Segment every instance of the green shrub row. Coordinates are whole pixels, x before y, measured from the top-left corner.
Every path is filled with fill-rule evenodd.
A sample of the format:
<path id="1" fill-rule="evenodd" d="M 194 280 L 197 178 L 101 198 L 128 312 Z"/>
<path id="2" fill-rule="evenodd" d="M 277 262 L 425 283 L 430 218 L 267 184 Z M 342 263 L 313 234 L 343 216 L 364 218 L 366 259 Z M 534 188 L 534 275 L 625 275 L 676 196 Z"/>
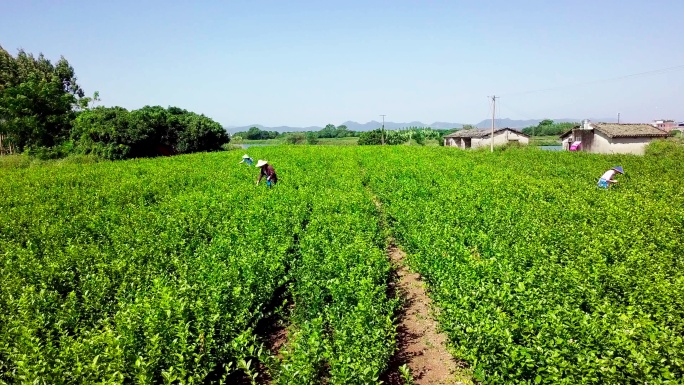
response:
<path id="1" fill-rule="evenodd" d="M 597 384 L 678 383 L 684 374 L 684 269 L 684 242 L 684 196 L 680 180 L 683 159 L 565 154 L 516 149 L 494 153 L 478 152 L 470 154 L 406 149 L 367 154 L 369 170 L 376 170 L 368 182 L 377 191 L 392 220 L 395 235 L 408 253 L 412 265 L 429 283 L 430 292 L 440 308 L 440 324 L 450 338 L 458 357 L 469 362 L 480 382 L 492 384 L 537 383 L 562 384 L 592 383 Z M 596 189 L 596 179 L 607 169 L 620 163 L 627 172 L 611 190 Z"/>
<path id="2" fill-rule="evenodd" d="M 0 278 L 3 282 L 0 294 L 0 382 L 81 383 L 110 382 L 158 383 L 163 382 L 199 383 L 223 377 L 244 355 L 252 328 L 261 317 L 276 288 L 284 282 L 294 230 L 300 226 L 301 205 L 295 201 L 271 215 L 281 203 L 274 195 L 249 193 L 244 187 L 253 187 L 252 175 L 245 169 L 227 171 L 223 158 L 193 156 L 181 158 L 20 169 L 0 175 L 6 193 L 0 196 L 0 212 L 4 213 L 0 228 Z"/>
<path id="3" fill-rule="evenodd" d="M 300 243 L 300 258 L 297 262 L 290 290 L 294 301 L 290 342 L 283 350 L 284 358 L 280 366 L 279 384 L 317 384 L 323 381 L 332 384 L 369 384 L 378 382 L 378 378 L 385 369 L 394 350 L 395 340 L 395 328 L 392 317 L 397 303 L 387 297 L 387 283 L 389 279 L 390 265 L 385 251 L 385 240 L 378 222 L 377 212 L 368 192 L 362 186 L 356 157 L 353 151 L 346 150 L 343 156 L 337 156 L 338 149 L 316 151 L 292 150 L 294 159 L 306 155 L 308 161 L 306 173 L 300 176 L 307 184 L 310 212 Z"/>

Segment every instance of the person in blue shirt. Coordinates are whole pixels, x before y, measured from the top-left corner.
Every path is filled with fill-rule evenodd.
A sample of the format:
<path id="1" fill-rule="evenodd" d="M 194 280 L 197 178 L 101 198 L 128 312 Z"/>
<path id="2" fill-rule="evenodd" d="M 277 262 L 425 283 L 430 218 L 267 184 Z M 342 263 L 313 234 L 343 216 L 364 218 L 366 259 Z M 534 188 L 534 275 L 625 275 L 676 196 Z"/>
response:
<path id="1" fill-rule="evenodd" d="M 242 157 L 242 161 L 237 164 L 240 164 L 245 163 L 249 166 L 251 166 L 253 163 L 253 159 L 246 154 L 245 153 Z"/>

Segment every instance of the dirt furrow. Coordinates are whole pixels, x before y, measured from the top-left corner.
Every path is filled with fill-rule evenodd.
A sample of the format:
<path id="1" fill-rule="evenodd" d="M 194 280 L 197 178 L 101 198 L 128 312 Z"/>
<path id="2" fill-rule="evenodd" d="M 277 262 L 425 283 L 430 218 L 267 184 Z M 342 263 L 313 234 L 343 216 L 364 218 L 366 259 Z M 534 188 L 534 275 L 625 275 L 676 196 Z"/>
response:
<path id="1" fill-rule="evenodd" d="M 405 253 L 392 243 L 388 249 L 389 256 L 395 268 L 396 278 L 393 289 L 401 296 L 403 303 L 402 310 L 398 317 L 397 334 L 397 352 L 391 363 L 385 382 L 389 384 L 406 384 L 406 380 L 402 376 L 401 366 L 408 367 L 413 378 L 413 383 L 418 385 L 437 384 L 473 384 L 467 368 L 457 362 L 447 350 L 447 337 L 438 331 L 437 323 L 431 314 L 431 301 L 418 274 L 410 271 L 404 263 Z"/>

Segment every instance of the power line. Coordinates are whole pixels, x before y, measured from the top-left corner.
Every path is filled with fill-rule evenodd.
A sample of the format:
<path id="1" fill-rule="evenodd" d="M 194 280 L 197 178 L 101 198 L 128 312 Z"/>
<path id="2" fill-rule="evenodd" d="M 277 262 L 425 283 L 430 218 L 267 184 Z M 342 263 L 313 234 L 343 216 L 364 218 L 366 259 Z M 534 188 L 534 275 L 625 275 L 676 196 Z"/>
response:
<path id="1" fill-rule="evenodd" d="M 630 78 L 634 78 L 644 76 L 660 74 L 684 69 L 684 65 L 680 65 L 661 69 L 626 75 L 618 77 L 592 81 L 548 88 L 521 92 L 512 93 L 501 95 L 504 96 L 508 96 L 521 95 L 533 93 L 550 91 L 567 88 L 601 83 L 622 80 Z"/>
<path id="2" fill-rule="evenodd" d="M 499 111 L 503 113 L 503 110 L 511 110 L 508 112 L 512 112 L 517 115 L 524 119 L 531 120 L 537 120 L 536 118 L 532 118 L 531 115 L 521 111 L 516 107 L 514 108 L 511 106 L 510 99 L 506 100 L 506 104 L 502 104 L 499 100 L 498 107 Z"/>

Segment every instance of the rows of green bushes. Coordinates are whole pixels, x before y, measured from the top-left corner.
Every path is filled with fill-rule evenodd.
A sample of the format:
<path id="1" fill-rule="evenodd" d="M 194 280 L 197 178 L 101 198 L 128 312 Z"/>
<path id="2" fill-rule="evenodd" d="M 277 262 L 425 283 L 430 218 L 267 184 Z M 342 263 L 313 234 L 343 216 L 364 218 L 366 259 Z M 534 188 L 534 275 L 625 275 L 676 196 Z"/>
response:
<path id="1" fill-rule="evenodd" d="M 225 170 L 223 159 L 200 157 L 137 161 L 10 170 L 0 175 L 5 193 L 0 196 L 0 210 L 5 218 L 0 224 L 0 277 L 3 283 L 0 292 L 0 382 L 80 383 L 167 382 L 194 383 L 227 375 L 247 353 L 250 331 L 263 315 L 277 287 L 283 284 L 293 242 L 292 234 L 300 225 L 303 205 L 295 202 L 278 209 L 282 201 L 273 195 L 260 195 L 232 187 L 244 180 L 253 185 L 251 173 Z"/>
<path id="2" fill-rule="evenodd" d="M 376 209 L 358 171 L 359 160 L 352 150 L 341 151 L 335 148 L 315 147 L 267 151 L 273 153 L 278 152 L 283 159 L 308 159 L 289 175 L 287 182 L 306 192 L 309 211 L 304 230 L 299 239 L 299 255 L 294 265 L 290 287 L 293 305 L 290 321 L 290 342 L 282 351 L 284 357 L 277 373 L 278 384 L 374 384 L 385 369 L 395 349 L 395 330 L 393 316 L 397 303 L 386 294 L 391 265 L 385 253 L 385 239 L 379 224 Z"/>
<path id="3" fill-rule="evenodd" d="M 0 174 L 4 193 L 0 197 L 0 281 L 0 382 L 73 383 L 231 383 L 249 377 L 262 382 L 267 375 L 278 384 L 312 384 L 324 380 L 332 384 L 375 384 L 394 351 L 394 302 L 386 296 L 390 265 L 383 251 L 385 244 L 372 201 L 357 172 L 359 160 L 350 153 L 340 158 L 334 148 L 273 147 L 254 149 L 254 155 L 272 162 L 279 173 L 280 183 L 271 189 L 254 186 L 258 170 L 237 165 L 239 154 L 228 152 L 89 164 L 64 164 L 12 169 Z M 269 337 L 262 325 L 276 312 L 281 312 L 288 326 L 288 339 L 279 357 L 259 347 Z M 331 168 L 340 170 L 328 178 L 318 177 Z"/>
<path id="4" fill-rule="evenodd" d="M 509 149 L 492 154 L 478 151 L 466 154 L 409 148 L 365 154 L 370 184 L 385 205 L 397 239 L 409 255 L 410 264 L 424 277 L 439 308 L 440 327 L 448 334 L 458 358 L 470 363 L 478 380 L 491 384 L 548 383 L 552 384 L 676 384 L 684 377 L 684 228 L 684 193 L 680 182 L 684 164 L 682 151 L 662 157 L 610 156 L 590 154 L 556 153 L 525 149 Z M 611 190 L 597 189 L 596 180 L 606 169 L 621 164 L 627 172 Z"/>
<path id="5" fill-rule="evenodd" d="M 259 147 L 249 153 L 274 164 L 280 181 L 273 189 L 254 186 L 256 168 L 237 166 L 239 154 L 228 152 L 153 159 L 17 168 L 1 173 L 0 283 L 0 382 L 73 383 L 192 383 L 237 382 L 245 375 L 262 382 L 266 371 L 276 384 L 376 384 L 396 346 L 395 301 L 386 294 L 390 269 L 373 194 L 382 202 L 388 228 L 407 253 L 411 267 L 421 273 L 438 308 L 440 326 L 448 335 L 455 355 L 472 366 L 478 381 L 494 384 L 535 383 L 676 384 L 684 374 L 684 259 L 684 196 L 680 181 L 684 163 L 681 148 L 662 141 L 645 156 L 556 153 L 511 147 L 495 151 L 454 152 L 447 149 L 412 147 Z M 287 324 L 287 341 L 278 356 L 258 348 L 264 339 L 263 322 L 279 309 Z M 596 188 L 596 179 L 607 169 L 620 163 L 627 173 L 608 191 Z"/>

